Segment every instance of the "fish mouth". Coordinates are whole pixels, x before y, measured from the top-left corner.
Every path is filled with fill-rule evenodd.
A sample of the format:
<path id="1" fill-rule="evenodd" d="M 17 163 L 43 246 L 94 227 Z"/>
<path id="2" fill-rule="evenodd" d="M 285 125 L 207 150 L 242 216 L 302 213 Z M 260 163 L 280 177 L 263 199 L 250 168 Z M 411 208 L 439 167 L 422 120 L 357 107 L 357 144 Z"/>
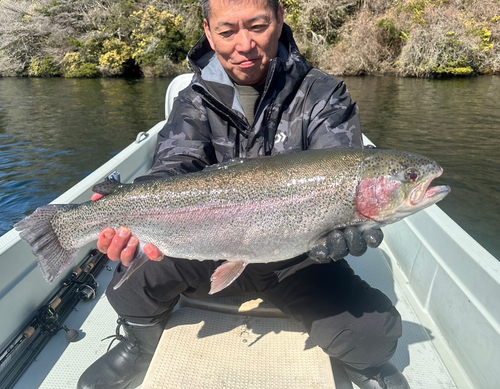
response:
<path id="1" fill-rule="evenodd" d="M 409 198 L 408 197 L 410 207 L 424 208 L 428 206 L 438 202 L 444 198 L 451 190 L 450 186 L 445 185 L 429 187 L 433 180 L 441 176 L 443 172 L 441 168 L 439 172 L 418 184 L 411 192 Z"/>

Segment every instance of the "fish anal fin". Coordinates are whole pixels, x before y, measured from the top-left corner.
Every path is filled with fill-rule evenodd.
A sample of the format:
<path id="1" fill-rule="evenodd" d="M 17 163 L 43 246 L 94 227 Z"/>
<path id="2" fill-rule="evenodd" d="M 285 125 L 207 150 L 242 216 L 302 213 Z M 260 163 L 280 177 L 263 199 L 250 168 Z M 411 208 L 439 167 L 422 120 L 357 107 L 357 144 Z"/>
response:
<path id="1" fill-rule="evenodd" d="M 244 270 L 248 262 L 239 261 L 235 262 L 226 261 L 215 270 L 211 277 L 211 289 L 209 294 L 213 294 L 218 292 L 224 289 L 234 282 L 241 274 Z"/>

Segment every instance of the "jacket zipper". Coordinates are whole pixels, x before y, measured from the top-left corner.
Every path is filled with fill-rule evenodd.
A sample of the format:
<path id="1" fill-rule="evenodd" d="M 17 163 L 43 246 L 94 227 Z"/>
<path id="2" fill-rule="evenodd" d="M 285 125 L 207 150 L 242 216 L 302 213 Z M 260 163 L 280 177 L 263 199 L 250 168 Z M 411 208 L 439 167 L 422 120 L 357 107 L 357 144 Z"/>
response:
<path id="1" fill-rule="evenodd" d="M 226 115 L 235 125 L 237 130 L 237 141 L 238 146 L 236 152 L 239 157 L 239 140 L 240 132 L 242 132 L 246 135 L 248 142 L 245 148 L 248 152 L 254 144 L 257 136 L 257 134 L 251 134 L 252 125 L 242 119 L 231 109 L 224 105 L 209 92 L 206 88 L 199 84 L 192 87 L 197 90 L 201 95 L 205 102 L 211 106 L 215 110 L 222 114 Z M 264 90 L 260 98 L 258 107 L 256 112 L 259 113 L 260 106 L 263 102 L 271 84 L 277 64 L 278 58 L 271 59 Z M 263 143 L 265 155 L 270 154 L 268 138 L 268 128 L 267 124 L 272 113 L 273 105 L 271 102 L 268 107 L 268 112 L 266 113 L 265 126 L 265 133 L 263 137 Z"/>

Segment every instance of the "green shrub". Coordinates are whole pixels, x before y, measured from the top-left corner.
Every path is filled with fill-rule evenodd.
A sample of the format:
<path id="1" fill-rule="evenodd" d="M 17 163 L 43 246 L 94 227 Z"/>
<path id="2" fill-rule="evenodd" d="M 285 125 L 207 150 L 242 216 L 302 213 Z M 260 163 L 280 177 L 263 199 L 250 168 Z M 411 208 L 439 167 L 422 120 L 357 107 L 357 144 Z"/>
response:
<path id="1" fill-rule="evenodd" d="M 53 56 L 48 56 L 42 58 L 36 57 L 32 59 L 28 69 L 28 75 L 32 77 L 52 77 L 61 75 L 61 71 L 53 62 Z"/>
<path id="2" fill-rule="evenodd" d="M 92 63 L 83 63 L 83 64 L 74 70 L 69 72 L 65 74 L 65 77 L 70 78 L 95 78 L 100 76 L 100 73 L 97 68 L 97 65 Z"/>
<path id="3" fill-rule="evenodd" d="M 121 75 L 124 73 L 125 67 L 131 59 L 132 53 L 129 45 L 123 41 L 117 38 L 110 38 L 112 39 L 105 40 L 103 44 L 103 50 L 99 58 L 99 64 L 98 68 L 103 75 L 112 77 Z"/>
<path id="4" fill-rule="evenodd" d="M 292 28 L 299 48 L 309 61 L 327 71 L 337 74 L 396 73 L 406 76 L 465 75 L 487 73 L 500 73 L 500 9 L 496 0 L 282 0 L 285 11 L 285 20 Z M 1 0 L 4 12 L 0 12 L 0 36 L 3 44 L 0 53 L 0 74 L 39 77 L 65 76 L 71 77 L 124 76 L 167 76 L 186 70 L 185 59 L 189 49 L 203 33 L 201 5 L 199 0 L 78 0 L 38 0 L 26 3 L 26 13 L 16 12 L 16 0 Z"/>
<path id="5" fill-rule="evenodd" d="M 189 48 L 186 43 L 186 37 L 182 30 L 184 19 L 179 15 L 176 16 L 166 11 L 161 11 L 153 6 L 149 6 L 143 11 L 136 11 L 132 16 L 136 26 L 131 35 L 132 57 L 141 67 L 154 67 L 158 63 L 168 63 L 164 61 L 157 62 L 162 59 L 168 59 L 174 63 L 179 63 L 185 59 Z M 164 72 L 160 69 L 160 73 Z"/>

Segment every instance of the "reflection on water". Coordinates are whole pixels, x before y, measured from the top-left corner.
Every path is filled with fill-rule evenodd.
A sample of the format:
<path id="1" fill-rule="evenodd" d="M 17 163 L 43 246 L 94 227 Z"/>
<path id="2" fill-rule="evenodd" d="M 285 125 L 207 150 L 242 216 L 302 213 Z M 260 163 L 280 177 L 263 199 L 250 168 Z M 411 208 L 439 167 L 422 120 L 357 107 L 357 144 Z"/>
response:
<path id="1" fill-rule="evenodd" d="M 3 78 L 0 82 L 0 235 L 12 228 L 13 224 L 39 206 L 48 203 L 80 180 L 134 140 L 137 133 L 148 129 L 162 119 L 164 114 L 164 96 L 169 80 L 161 79 L 124 80 L 120 79 L 73 80 L 69 79 L 15 79 Z M 486 77 L 443 80 L 427 80 L 386 77 L 345 78 L 351 93 L 359 105 L 365 132 L 377 146 L 416 152 L 433 158 L 443 166 L 444 174 L 437 183 L 450 185 L 453 191 L 438 205 L 459 223 L 462 227 L 498 258 L 500 258 L 500 245 L 496 242 L 500 232 L 500 159 L 499 155 L 500 137 L 500 77 Z"/>
<path id="2" fill-rule="evenodd" d="M 435 159 L 444 169 L 443 175 L 435 184 L 446 184 L 452 186 L 452 192 L 438 205 L 496 257 L 500 259 L 500 224 L 500 77 L 486 77 L 436 80 L 406 79 L 391 77 L 346 78 L 345 81 L 353 97 L 359 104 L 364 132 L 377 146 L 416 152 Z"/>
<path id="3" fill-rule="evenodd" d="M 12 225 L 41 205 L 47 204 L 79 181 L 133 141 L 138 132 L 146 130 L 164 118 L 164 97 L 169 80 L 159 80 L 143 79 L 139 80 L 107 79 L 76 80 L 68 79 L 26 79 L 0 78 L 0 235 L 11 229 Z"/>

